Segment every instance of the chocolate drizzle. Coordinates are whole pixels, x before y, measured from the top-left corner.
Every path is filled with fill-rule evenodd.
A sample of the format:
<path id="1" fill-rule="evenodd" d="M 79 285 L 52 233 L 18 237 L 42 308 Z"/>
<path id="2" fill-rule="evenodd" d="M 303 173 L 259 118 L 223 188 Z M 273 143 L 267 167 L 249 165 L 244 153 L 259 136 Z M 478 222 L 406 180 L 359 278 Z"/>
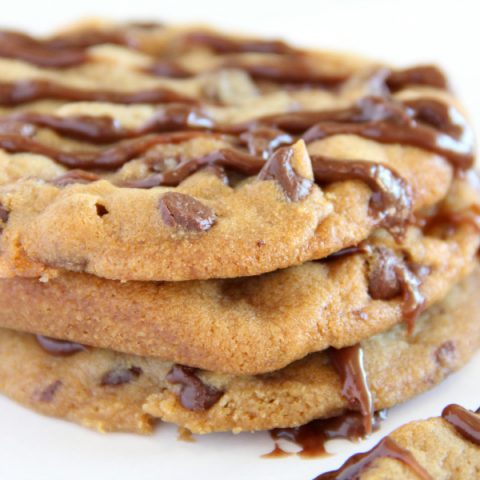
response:
<path id="1" fill-rule="evenodd" d="M 197 31 L 187 34 L 184 40 L 187 43 L 195 45 L 205 46 L 218 53 L 224 54 L 231 53 L 257 53 L 282 54 L 293 53 L 295 50 L 283 41 L 276 40 L 243 39 L 224 36 L 218 33 Z"/>
<path id="2" fill-rule="evenodd" d="M 190 367 L 179 365 L 174 365 L 168 374 L 166 380 L 171 383 L 180 385 L 180 391 L 179 400 L 183 407 L 192 411 L 202 411 L 210 409 L 222 396 L 224 392 L 204 383 L 196 374 L 196 369 Z"/>
<path id="3" fill-rule="evenodd" d="M 361 474 L 368 470 L 377 459 L 382 458 L 389 458 L 397 460 L 403 463 L 422 480 L 433 480 L 427 471 L 417 462 L 415 458 L 409 451 L 402 448 L 391 437 L 384 437 L 372 450 L 354 455 L 343 464 L 338 470 L 327 472 L 316 477 L 314 480 L 351 480 L 360 478 Z"/>
<path id="4" fill-rule="evenodd" d="M 448 83 L 444 74 L 438 67 L 431 65 L 422 65 L 390 72 L 386 80 L 386 83 L 391 92 L 395 92 L 412 85 L 421 86 L 427 86 L 442 89 L 448 89 Z"/>
<path id="5" fill-rule="evenodd" d="M 363 417 L 365 434 L 368 435 L 372 432 L 374 409 L 372 395 L 368 384 L 367 377 L 363 362 L 363 351 L 359 344 L 353 346 L 340 349 L 329 348 L 330 359 L 334 368 L 338 373 L 340 377 L 342 385 L 342 394 L 347 400 L 351 409 L 360 411 Z"/>
<path id="6" fill-rule="evenodd" d="M 88 350 L 86 346 L 78 343 L 62 340 L 55 339 L 53 338 L 40 335 L 35 336 L 37 342 L 41 347 L 44 350 L 51 355 L 58 356 L 70 356 L 83 351 Z"/>
<path id="7" fill-rule="evenodd" d="M 460 169 L 466 169 L 472 167 L 474 160 L 474 150 L 473 133 L 457 110 L 451 106 L 447 106 L 436 100 L 430 99 L 422 99 L 405 102 L 403 109 L 400 105 L 379 97 L 366 97 L 358 102 L 356 107 L 333 112 L 337 117 L 337 121 L 327 120 L 317 123 L 304 133 L 303 138 L 307 143 L 326 138 L 333 135 L 346 134 L 352 134 L 387 144 L 402 144 L 424 149 L 445 157 L 456 167 Z M 328 112 L 322 112 L 328 119 Z M 340 120 L 343 114 L 344 119 Z"/>
<path id="8" fill-rule="evenodd" d="M 283 439 L 298 445 L 301 449 L 298 455 L 305 458 L 312 458 L 323 456 L 327 453 L 325 445 L 329 440 L 336 439 L 346 439 L 354 441 L 358 440 L 366 435 L 363 415 L 356 412 L 348 412 L 342 415 L 327 419 L 319 419 L 298 427 L 290 428 L 279 428 L 271 430 L 270 434 L 275 443 L 275 447 L 273 451 L 263 456 L 265 458 L 271 458 L 281 456 L 283 451 L 278 444 L 278 440 Z M 386 417 L 386 412 L 382 411 L 374 416 L 373 431 L 377 431 L 380 425 L 380 421 Z"/>
<path id="9" fill-rule="evenodd" d="M 312 165 L 316 181 L 320 183 L 356 179 L 365 182 L 374 192 L 370 201 L 370 209 L 371 213 L 379 225 L 385 227 L 393 236 L 399 240 L 403 238 L 406 226 L 412 221 L 412 192 L 410 187 L 402 177 L 392 169 L 373 162 L 336 159 L 320 156 L 312 156 Z"/>
<path id="10" fill-rule="evenodd" d="M 462 435 L 464 438 L 480 447 L 480 416 L 456 404 L 451 404 L 444 408 L 442 412 L 442 418 L 452 425 L 458 433 Z"/>
<path id="11" fill-rule="evenodd" d="M 185 103 L 196 103 L 196 100 L 167 89 L 161 88 L 131 92 L 126 92 L 111 90 L 106 90 L 94 89 L 90 90 L 67 86 L 47 80 L 22 80 L 12 83 L 0 82 L 0 105 L 7 106 L 14 106 L 38 100 L 51 99 L 74 102 L 78 101 L 105 102 L 130 105 L 130 104 L 151 103 L 155 104 L 160 103 L 182 102 Z"/>

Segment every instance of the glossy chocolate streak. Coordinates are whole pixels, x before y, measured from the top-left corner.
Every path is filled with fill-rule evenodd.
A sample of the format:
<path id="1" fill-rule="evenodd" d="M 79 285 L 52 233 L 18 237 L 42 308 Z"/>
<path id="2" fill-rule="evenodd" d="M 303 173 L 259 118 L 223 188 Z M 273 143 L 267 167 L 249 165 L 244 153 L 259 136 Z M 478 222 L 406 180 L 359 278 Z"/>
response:
<path id="1" fill-rule="evenodd" d="M 472 132 L 457 110 L 432 99 L 423 99 L 406 102 L 403 110 L 394 111 L 389 103 L 383 99 L 364 98 L 357 107 L 357 111 L 350 109 L 344 110 L 345 120 L 338 120 L 342 111 L 336 111 L 338 116 L 336 121 L 327 120 L 320 122 L 313 126 L 303 135 L 303 139 L 308 143 L 335 135 L 344 134 L 358 135 L 365 138 L 388 144 L 401 144 L 421 148 L 443 156 L 449 160 L 455 167 L 463 169 L 469 168 L 473 165 L 474 157 L 474 145 Z M 352 116 L 347 116 L 350 111 Z M 365 121 L 359 120 L 363 117 Z"/>
<path id="2" fill-rule="evenodd" d="M 451 404 L 444 408 L 442 412 L 442 418 L 452 425 L 463 437 L 479 446 L 480 446 L 480 416 L 456 404 Z"/>
<path id="3" fill-rule="evenodd" d="M 305 458 L 313 458 L 325 455 L 327 452 L 324 445 L 330 440 L 337 439 L 357 440 L 366 436 L 363 416 L 355 412 L 348 412 L 339 416 L 327 419 L 319 419 L 298 427 L 292 428 L 280 428 L 271 430 L 270 435 L 275 442 L 281 439 L 288 440 L 302 448 L 298 455 Z M 373 427 L 373 431 L 377 431 L 380 425 L 380 421 L 386 418 L 386 411 L 382 411 L 375 415 Z M 265 458 L 277 457 L 282 451 L 276 442 L 276 448 L 270 453 L 263 456 Z"/>
<path id="4" fill-rule="evenodd" d="M 433 65 L 422 65 L 409 68 L 393 71 L 387 76 L 386 83 L 391 92 L 395 92 L 411 85 L 423 86 L 427 86 L 442 89 L 448 89 L 448 82 L 443 72 L 437 67 Z"/>
<path id="5" fill-rule="evenodd" d="M 66 86 L 46 80 L 22 80 L 12 83 L 0 82 L 0 105 L 7 106 L 14 106 L 38 100 L 49 99 L 61 100 L 74 102 L 78 101 L 107 102 L 120 104 L 157 103 L 169 103 L 173 102 L 196 103 L 196 100 L 167 89 L 161 88 L 131 92 L 125 92 L 109 90 L 89 90 Z"/>
<path id="6" fill-rule="evenodd" d="M 337 470 L 325 473 L 318 476 L 313 480 L 351 480 L 358 479 L 364 472 L 368 470 L 375 461 L 380 458 L 390 458 L 400 461 L 408 467 L 422 480 L 434 480 L 427 471 L 419 464 L 411 453 L 398 445 L 394 440 L 389 437 L 384 437 L 372 450 L 354 455 L 349 459 Z"/>
<path id="7" fill-rule="evenodd" d="M 137 181 L 128 182 L 123 186 L 135 188 L 151 188 L 157 186 L 176 186 L 182 181 L 197 171 L 207 166 L 211 166 L 215 165 L 231 169 L 248 176 L 255 175 L 262 169 L 265 164 L 263 159 L 244 153 L 238 150 L 228 149 L 221 149 L 201 157 L 180 161 L 175 168 L 151 176 Z"/>
<path id="8" fill-rule="evenodd" d="M 320 183 L 357 179 L 366 183 L 374 193 L 370 202 L 370 209 L 379 224 L 384 227 L 399 240 L 403 238 L 406 228 L 412 219 L 412 193 L 410 185 L 392 169 L 377 163 L 362 161 L 336 159 L 320 156 L 312 156 L 311 160 L 316 181 Z"/>
<path id="9" fill-rule="evenodd" d="M 87 56 L 82 49 L 74 48 L 68 48 L 58 49 L 49 45 L 48 42 L 43 42 L 21 33 L 10 31 L 0 30 L 0 57 L 16 59 L 30 63 L 45 68 L 64 68 L 82 64 L 87 60 Z"/>
<path id="10" fill-rule="evenodd" d="M 87 347 L 81 344 L 64 340 L 60 340 L 40 335 L 36 335 L 35 337 L 38 344 L 48 353 L 55 356 L 69 356 L 79 352 L 87 350 Z"/>
<path id="11" fill-rule="evenodd" d="M 359 410 L 363 417 L 365 434 L 368 435 L 372 432 L 373 418 L 373 402 L 372 397 L 363 363 L 363 351 L 359 344 L 353 346 L 340 349 L 329 348 L 329 353 L 332 364 L 339 375 L 342 383 L 342 393 L 349 403 L 352 410 Z"/>
<path id="12" fill-rule="evenodd" d="M 229 37 L 216 33 L 198 31 L 187 34 L 184 41 L 190 44 L 204 46 L 218 53 L 257 53 L 284 54 L 296 52 L 293 48 L 284 42 L 279 40 L 271 40 L 245 39 Z"/>
<path id="13" fill-rule="evenodd" d="M 345 75 L 335 75 L 323 73 L 313 68 L 307 62 L 306 57 L 290 56 L 284 56 L 269 62 L 259 63 L 247 62 L 240 59 L 236 60 L 229 60 L 222 63 L 222 68 L 231 68 L 240 69 L 246 72 L 254 79 L 289 84 L 307 84 L 330 89 L 338 87 L 349 78 Z"/>
<path id="14" fill-rule="evenodd" d="M 53 159 L 58 163 L 71 168 L 82 169 L 99 169 L 110 170 L 118 168 L 130 160 L 141 155 L 149 149 L 158 144 L 179 143 L 186 141 L 199 135 L 195 132 L 179 132 L 170 134 L 144 136 L 136 139 L 129 140 L 125 140 L 103 150 L 71 152 L 64 151 L 43 144 L 29 138 L 16 135 L 0 135 L 0 148 L 12 153 L 27 152 L 43 155 Z"/>
<path id="15" fill-rule="evenodd" d="M 7 116 L 0 121 L 4 129 L 10 123 L 25 122 L 54 129 L 64 135 L 99 143 L 105 143 L 155 133 L 180 130 L 193 130 L 210 131 L 237 136 L 248 145 L 250 151 L 259 153 L 261 147 L 271 153 L 272 149 L 295 140 L 291 135 L 301 135 L 307 141 L 312 141 L 336 134 L 355 134 L 384 143 L 396 143 L 420 147 L 444 156 L 458 168 L 469 168 L 473 161 L 473 136 L 470 129 L 456 110 L 435 100 L 421 99 L 402 104 L 375 97 L 365 97 L 352 107 L 337 110 L 292 112 L 262 117 L 245 123 L 229 125 L 217 124 L 198 106 L 174 103 L 160 108 L 153 117 L 137 130 L 124 130 L 115 120 L 108 117 L 77 116 L 71 117 L 59 117 L 43 114 L 24 113 Z M 0 84 L 0 102 L 2 96 Z"/>

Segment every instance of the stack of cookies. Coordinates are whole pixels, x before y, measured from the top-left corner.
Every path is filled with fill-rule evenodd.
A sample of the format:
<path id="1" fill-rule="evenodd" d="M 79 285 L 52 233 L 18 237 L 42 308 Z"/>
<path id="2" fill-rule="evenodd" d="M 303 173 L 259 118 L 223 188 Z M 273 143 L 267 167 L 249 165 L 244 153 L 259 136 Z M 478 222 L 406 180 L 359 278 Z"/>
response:
<path id="1" fill-rule="evenodd" d="M 0 33 L 0 305 L 0 392 L 35 410 L 103 431 L 150 432 L 157 420 L 172 422 L 195 433 L 249 431 L 293 427 L 353 410 L 361 413 L 366 434 L 371 430 L 374 411 L 396 405 L 428 389 L 465 363 L 480 344 L 480 278 L 476 256 L 479 245 L 480 184 L 474 170 L 473 133 L 442 72 L 432 65 L 401 69 L 355 56 L 299 49 L 280 42 L 228 35 L 202 27 L 173 27 L 157 24 L 84 22 L 45 39 L 5 30 Z"/>

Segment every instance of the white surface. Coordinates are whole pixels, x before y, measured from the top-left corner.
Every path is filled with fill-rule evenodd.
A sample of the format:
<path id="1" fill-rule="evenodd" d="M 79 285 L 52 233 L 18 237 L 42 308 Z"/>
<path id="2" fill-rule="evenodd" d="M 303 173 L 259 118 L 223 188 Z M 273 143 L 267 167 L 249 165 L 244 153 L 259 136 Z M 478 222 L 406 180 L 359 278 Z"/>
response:
<path id="1" fill-rule="evenodd" d="M 174 21 L 202 21 L 233 29 L 282 36 L 301 44 L 349 50 L 401 64 L 411 64 L 421 61 L 436 61 L 448 70 L 464 102 L 468 105 L 476 126 L 480 125 L 480 68 L 478 64 L 478 40 L 473 37 L 478 27 L 479 13 L 476 0 L 436 1 L 407 0 L 392 2 L 377 0 L 348 0 L 310 1 L 280 2 L 244 0 L 235 2 L 203 0 L 161 2 L 108 0 L 102 1 L 3 1 L 0 24 L 43 32 L 79 17 L 95 15 L 118 18 L 155 19 Z M 176 441 L 176 429 L 168 425 L 161 425 L 156 435 L 148 438 L 119 434 L 101 435 L 62 421 L 41 417 L 0 397 L 0 479 L 5 480 L 107 480 L 194 479 L 199 480 L 242 479 L 309 480 L 319 473 L 338 467 L 352 453 L 369 448 L 390 431 L 405 422 L 439 414 L 445 404 L 456 402 L 473 409 L 480 405 L 480 353 L 468 366 L 431 391 L 390 411 L 389 419 L 383 423 L 381 431 L 359 445 L 337 441 L 329 443 L 329 450 L 337 454 L 324 459 L 302 460 L 297 457 L 269 460 L 259 458 L 273 447 L 267 434 L 215 435 L 200 438 L 193 444 Z"/>

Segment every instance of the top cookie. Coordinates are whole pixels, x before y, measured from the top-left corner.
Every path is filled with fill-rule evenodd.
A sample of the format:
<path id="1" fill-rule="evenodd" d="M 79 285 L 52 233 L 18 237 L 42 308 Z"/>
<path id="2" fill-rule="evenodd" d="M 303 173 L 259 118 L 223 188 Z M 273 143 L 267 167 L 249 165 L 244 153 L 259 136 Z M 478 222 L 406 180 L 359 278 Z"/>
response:
<path id="1" fill-rule="evenodd" d="M 59 269 L 86 272 L 113 280 L 183 280 L 233 277 L 255 275 L 317 259 L 364 240 L 375 228 L 384 227 L 397 239 L 402 237 L 414 211 L 437 204 L 448 191 L 454 169 L 469 169 L 473 162 L 473 136 L 441 72 L 431 67 L 396 70 L 352 56 L 296 49 L 281 42 L 228 36 L 199 27 L 172 28 L 159 25 L 91 23 L 78 26 L 48 39 L 37 39 L 15 32 L 1 32 L 0 63 L 0 201 L 2 223 L 0 276 L 55 276 Z"/>

